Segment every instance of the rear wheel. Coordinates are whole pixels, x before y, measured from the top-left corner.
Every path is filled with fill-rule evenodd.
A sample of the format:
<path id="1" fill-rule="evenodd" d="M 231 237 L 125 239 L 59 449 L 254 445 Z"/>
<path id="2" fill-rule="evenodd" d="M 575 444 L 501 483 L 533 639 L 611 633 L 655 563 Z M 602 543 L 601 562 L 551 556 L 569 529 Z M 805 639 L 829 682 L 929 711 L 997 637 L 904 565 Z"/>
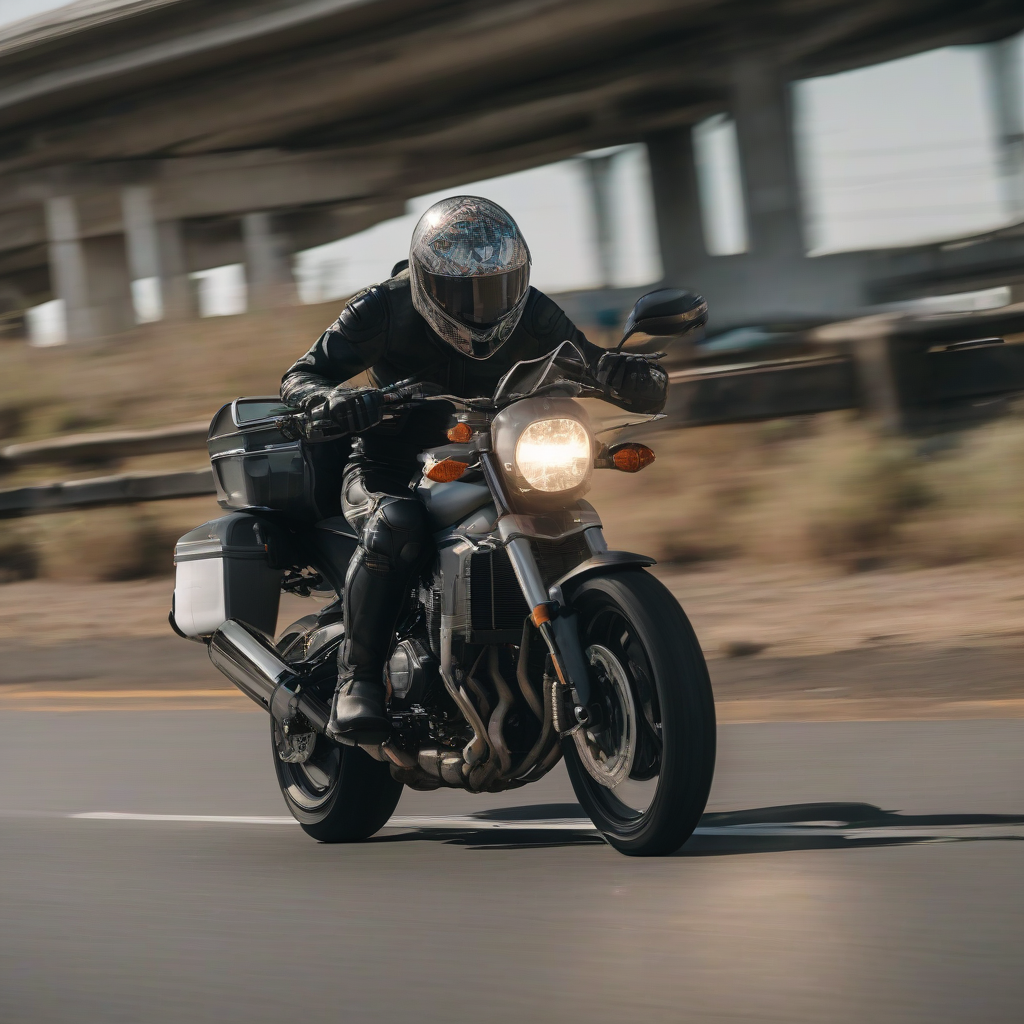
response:
<path id="1" fill-rule="evenodd" d="M 308 835 L 323 843 L 354 842 L 364 840 L 378 832 L 392 815 L 399 801 L 404 786 L 392 778 L 389 766 L 372 758 L 361 749 L 337 744 L 324 735 L 316 735 L 308 758 L 301 762 L 282 760 L 281 751 L 285 747 L 276 722 L 271 718 L 271 744 L 278 781 L 288 809 Z M 290 626 L 277 645 L 282 650 L 294 644 L 300 633 Z"/>
<path id="2" fill-rule="evenodd" d="M 630 855 L 660 855 L 677 850 L 693 832 L 705 807 L 713 775 L 716 749 L 716 728 L 713 697 L 705 661 L 691 625 L 675 599 L 661 583 L 641 570 L 585 580 L 571 595 L 583 650 L 591 669 L 593 700 L 602 711 L 594 727 L 580 728 L 563 741 L 567 770 L 581 805 L 613 847 Z"/>

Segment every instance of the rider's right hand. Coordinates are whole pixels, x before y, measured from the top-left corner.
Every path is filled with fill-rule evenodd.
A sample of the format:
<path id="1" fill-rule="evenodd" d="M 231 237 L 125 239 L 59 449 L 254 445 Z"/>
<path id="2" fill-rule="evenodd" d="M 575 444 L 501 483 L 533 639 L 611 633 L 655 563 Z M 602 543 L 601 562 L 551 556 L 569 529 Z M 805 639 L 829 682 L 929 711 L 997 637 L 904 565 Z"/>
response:
<path id="1" fill-rule="evenodd" d="M 379 390 L 371 388 L 338 388 L 329 394 L 322 410 L 327 418 L 350 433 L 360 433 L 379 423 L 383 417 L 384 407 L 383 397 Z"/>

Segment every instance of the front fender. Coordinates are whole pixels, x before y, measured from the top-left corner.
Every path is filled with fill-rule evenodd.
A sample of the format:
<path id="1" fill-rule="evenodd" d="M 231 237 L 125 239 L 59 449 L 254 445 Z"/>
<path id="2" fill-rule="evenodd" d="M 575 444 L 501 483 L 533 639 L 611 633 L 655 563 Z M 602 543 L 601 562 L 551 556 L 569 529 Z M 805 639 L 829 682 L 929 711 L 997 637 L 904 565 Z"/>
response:
<path id="1" fill-rule="evenodd" d="M 607 551 L 595 555 L 581 563 L 558 579 L 551 587 L 551 591 L 562 591 L 571 586 L 575 585 L 592 576 L 635 567 L 646 567 L 656 564 L 656 559 L 642 554 L 620 551 Z"/>

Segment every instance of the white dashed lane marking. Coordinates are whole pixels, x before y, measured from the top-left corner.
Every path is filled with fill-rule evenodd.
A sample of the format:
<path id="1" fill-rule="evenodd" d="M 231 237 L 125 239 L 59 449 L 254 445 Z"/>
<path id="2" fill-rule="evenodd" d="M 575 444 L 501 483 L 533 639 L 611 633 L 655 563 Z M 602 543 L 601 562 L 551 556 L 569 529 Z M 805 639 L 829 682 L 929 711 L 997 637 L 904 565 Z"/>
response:
<path id="1" fill-rule="evenodd" d="M 773 837 L 836 838 L 867 841 L 903 840 L 934 841 L 954 841 L 960 839 L 1024 839 L 1024 822 L 1007 824 L 933 825 L 916 824 L 855 827 L 839 822 L 795 822 L 791 823 L 754 823 L 714 826 L 699 826 L 693 835 L 705 837 Z M 502 820 L 462 815 L 436 816 L 410 816 L 396 815 L 389 820 L 385 828 L 430 831 L 485 831 L 489 830 L 530 831 L 596 832 L 593 824 L 586 819 L 574 818 Z M 252 816 L 161 814 L 94 811 L 60 815 L 70 819 L 117 822 L 182 823 L 243 825 L 296 825 L 294 818 L 283 816 Z"/>

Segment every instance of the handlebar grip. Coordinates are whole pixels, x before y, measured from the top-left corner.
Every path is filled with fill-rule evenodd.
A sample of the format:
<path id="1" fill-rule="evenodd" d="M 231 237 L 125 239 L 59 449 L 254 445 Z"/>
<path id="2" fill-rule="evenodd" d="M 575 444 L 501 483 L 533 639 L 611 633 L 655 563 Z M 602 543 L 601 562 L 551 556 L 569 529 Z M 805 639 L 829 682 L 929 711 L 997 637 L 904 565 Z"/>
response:
<path id="1" fill-rule="evenodd" d="M 407 401 L 419 394 L 419 390 L 418 386 L 408 386 L 406 387 L 398 387 L 391 391 L 382 391 L 381 398 L 384 405 L 392 405 Z"/>

